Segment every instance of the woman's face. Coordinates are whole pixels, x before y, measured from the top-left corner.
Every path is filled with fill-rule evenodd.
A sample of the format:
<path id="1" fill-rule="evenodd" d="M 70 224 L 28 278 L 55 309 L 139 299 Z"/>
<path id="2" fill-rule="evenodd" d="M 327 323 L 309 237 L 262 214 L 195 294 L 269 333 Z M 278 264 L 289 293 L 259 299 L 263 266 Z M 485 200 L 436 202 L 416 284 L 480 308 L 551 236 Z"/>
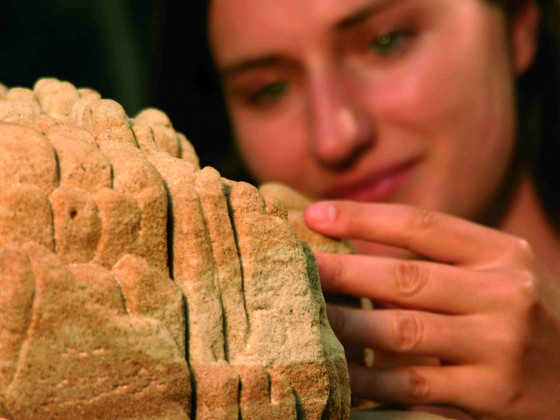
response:
<path id="1" fill-rule="evenodd" d="M 259 181 L 278 181 L 293 187 L 313 199 L 345 199 L 404 203 L 475 219 L 480 217 L 504 182 L 514 151 L 516 125 L 514 79 L 525 64 L 514 57 L 518 52 L 513 48 L 505 17 L 500 9 L 483 0 L 212 0 L 210 15 L 210 33 L 214 58 L 222 75 L 229 110 L 239 148 L 249 168 Z"/>

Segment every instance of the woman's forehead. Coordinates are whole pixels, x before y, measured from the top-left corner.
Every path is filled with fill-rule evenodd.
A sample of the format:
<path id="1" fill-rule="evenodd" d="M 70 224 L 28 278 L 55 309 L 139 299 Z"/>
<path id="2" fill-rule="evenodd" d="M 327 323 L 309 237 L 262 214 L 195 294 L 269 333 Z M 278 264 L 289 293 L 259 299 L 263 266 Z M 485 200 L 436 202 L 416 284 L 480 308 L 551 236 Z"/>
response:
<path id="1" fill-rule="evenodd" d="M 271 43 L 278 42 L 287 46 L 295 47 L 294 42 L 303 43 L 306 37 L 313 36 L 318 33 L 336 29 L 336 27 L 363 14 L 386 8 L 399 3 L 424 1 L 421 0 L 263 0 L 212 0 L 209 19 L 211 42 L 218 62 L 224 62 L 236 61 L 238 55 L 243 55 L 260 53 L 254 49 L 265 48 L 271 48 Z"/>
<path id="2" fill-rule="evenodd" d="M 237 21 L 241 18 L 251 18 L 256 19 L 260 22 L 263 18 L 269 22 L 279 19 L 283 21 L 313 18 L 327 22 L 343 18 L 346 15 L 355 13 L 362 9 L 379 8 L 404 1 L 419 1 L 417 0 L 281 0 L 211 0 L 212 13 L 222 22 L 226 19 L 231 18 Z M 242 26 L 252 23 L 245 19 Z"/>

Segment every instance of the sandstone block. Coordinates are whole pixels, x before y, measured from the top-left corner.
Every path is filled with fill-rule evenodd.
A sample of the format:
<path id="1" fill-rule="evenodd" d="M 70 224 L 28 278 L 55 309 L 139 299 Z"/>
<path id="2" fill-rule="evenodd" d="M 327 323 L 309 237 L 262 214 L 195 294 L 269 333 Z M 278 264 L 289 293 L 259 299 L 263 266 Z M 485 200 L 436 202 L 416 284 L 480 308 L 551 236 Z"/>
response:
<path id="1" fill-rule="evenodd" d="M 168 117 L 160 110 L 148 109 L 131 121 L 117 102 L 104 99 L 96 92 L 53 79 L 42 79 L 31 89 L 0 87 L 0 337 L 0 419 L 194 419 L 202 420 L 283 419 L 349 419 L 350 391 L 344 351 L 328 325 L 314 254 L 289 225 L 291 205 L 283 205 L 280 197 L 265 197 L 253 186 L 223 179 L 214 168 L 201 169 L 194 149 L 184 135 L 175 131 Z"/>
<path id="2" fill-rule="evenodd" d="M 0 244 L 10 242 L 14 242 L 22 244 L 31 241 L 37 242 L 54 251 L 54 230 L 52 209 L 48 199 L 44 192 L 36 186 L 27 184 L 16 184 L 15 186 L 0 190 Z"/>
<path id="3" fill-rule="evenodd" d="M 59 187 L 51 194 L 50 201 L 54 216 L 54 232 L 57 254 L 65 263 L 84 263 L 92 261 L 95 257 L 102 233 L 102 220 L 96 203 L 92 196 L 82 189 L 69 187 Z"/>
<path id="4" fill-rule="evenodd" d="M 0 100 L 6 99 L 5 98 L 9 89 L 4 85 L 5 84 L 0 83 Z"/>
<path id="5" fill-rule="evenodd" d="M 0 188 L 5 189 L 20 183 L 35 185 L 41 188 L 46 194 L 50 194 L 58 184 L 58 169 L 54 149 L 45 137 L 36 130 L 15 124 L 7 124 L 0 121 L 0 142 L 2 146 L 2 152 L 0 156 Z"/>
<path id="6" fill-rule="evenodd" d="M 54 79 L 43 79 L 36 83 L 34 90 L 44 112 L 49 115 L 56 118 L 67 117 L 71 107 L 80 97 L 77 90 L 72 84 Z"/>
<path id="7" fill-rule="evenodd" d="M 166 114 L 159 110 L 152 108 L 143 111 L 136 116 L 135 120 L 140 123 L 150 126 L 154 133 L 154 138 L 159 150 L 163 150 L 173 157 L 180 158 L 181 156 L 181 148 L 177 134 L 173 128 L 171 121 Z"/>

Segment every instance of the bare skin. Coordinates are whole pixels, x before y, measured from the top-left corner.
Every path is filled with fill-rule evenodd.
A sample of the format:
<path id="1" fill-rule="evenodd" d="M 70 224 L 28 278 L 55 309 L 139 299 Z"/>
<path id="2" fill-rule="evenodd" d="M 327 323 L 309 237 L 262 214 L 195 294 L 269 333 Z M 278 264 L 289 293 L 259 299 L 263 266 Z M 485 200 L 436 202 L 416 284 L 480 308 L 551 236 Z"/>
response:
<path id="1" fill-rule="evenodd" d="M 250 169 L 259 180 L 284 182 L 318 202 L 307 209 L 306 220 L 311 228 L 330 236 L 352 239 L 360 256 L 317 255 L 324 290 L 371 298 L 388 308 L 371 311 L 329 307 L 329 319 L 342 342 L 421 358 L 400 366 L 369 369 L 351 365 L 353 394 L 379 401 L 412 405 L 434 404 L 457 407 L 478 419 L 554 419 L 560 409 L 560 238 L 544 212 L 528 169 L 511 176 L 516 134 L 514 81 L 530 67 L 536 50 L 539 7 L 529 0 L 508 23 L 502 10 L 484 0 L 283 0 L 213 0 L 209 19 L 211 40 L 216 64 L 221 73 L 238 145 Z M 498 208 L 502 208 L 498 220 L 489 216 Z M 439 362 L 426 366 L 424 355 Z"/>
<path id="2" fill-rule="evenodd" d="M 367 256 L 317 255 L 324 291 L 360 296 L 397 305 L 399 309 L 356 310 L 333 306 L 329 308 L 329 319 L 338 337 L 344 342 L 409 355 L 436 356 L 441 362 L 441 366 L 407 366 L 371 369 L 350 365 L 353 394 L 377 400 L 405 404 L 440 404 L 461 407 L 479 419 L 555 419 L 560 409 L 558 373 L 560 369 L 560 283 L 536 256 L 528 241 L 451 216 L 406 206 L 339 202 L 322 202 L 307 208 L 307 224 L 325 235 L 371 241 L 404 248 L 429 259 L 429 262 Z"/>

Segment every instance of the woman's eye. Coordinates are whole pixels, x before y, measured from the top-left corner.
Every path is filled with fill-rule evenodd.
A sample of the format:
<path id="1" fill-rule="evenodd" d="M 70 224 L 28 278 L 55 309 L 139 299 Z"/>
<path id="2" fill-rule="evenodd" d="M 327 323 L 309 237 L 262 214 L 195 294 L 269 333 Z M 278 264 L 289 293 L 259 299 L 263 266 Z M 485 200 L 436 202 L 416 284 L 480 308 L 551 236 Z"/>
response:
<path id="1" fill-rule="evenodd" d="M 406 39 L 408 35 L 405 31 L 399 31 L 395 32 L 386 32 L 379 35 L 371 41 L 369 45 L 369 49 L 378 55 L 387 56 L 395 53 L 400 49 L 401 45 Z"/>
<path id="2" fill-rule="evenodd" d="M 265 86 L 254 93 L 249 98 L 251 103 L 255 103 L 273 101 L 277 101 L 283 97 L 287 94 L 289 89 L 288 82 L 284 81 L 280 81 L 278 82 L 272 83 Z"/>

